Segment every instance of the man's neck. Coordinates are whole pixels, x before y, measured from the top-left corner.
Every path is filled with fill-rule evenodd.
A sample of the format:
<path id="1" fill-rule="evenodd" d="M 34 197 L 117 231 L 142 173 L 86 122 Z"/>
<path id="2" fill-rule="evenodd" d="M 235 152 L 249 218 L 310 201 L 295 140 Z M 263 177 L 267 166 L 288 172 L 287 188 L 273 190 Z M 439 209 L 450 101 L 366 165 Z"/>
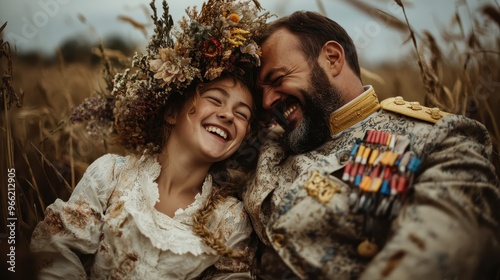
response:
<path id="1" fill-rule="evenodd" d="M 335 135 L 344 130 L 364 119 L 379 109 L 380 105 L 376 94 L 372 86 L 368 86 L 364 92 L 337 110 L 330 115 L 330 134 Z"/>

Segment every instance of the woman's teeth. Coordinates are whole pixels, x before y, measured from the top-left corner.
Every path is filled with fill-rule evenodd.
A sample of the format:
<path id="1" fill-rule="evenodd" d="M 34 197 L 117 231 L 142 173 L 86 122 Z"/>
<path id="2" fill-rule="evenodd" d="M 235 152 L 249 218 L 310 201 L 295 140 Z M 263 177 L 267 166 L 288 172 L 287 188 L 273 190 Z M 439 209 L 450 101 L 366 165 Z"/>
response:
<path id="1" fill-rule="evenodd" d="M 208 126 L 204 128 L 209 132 L 214 133 L 226 140 L 227 138 L 227 133 L 221 129 L 213 126 Z"/>

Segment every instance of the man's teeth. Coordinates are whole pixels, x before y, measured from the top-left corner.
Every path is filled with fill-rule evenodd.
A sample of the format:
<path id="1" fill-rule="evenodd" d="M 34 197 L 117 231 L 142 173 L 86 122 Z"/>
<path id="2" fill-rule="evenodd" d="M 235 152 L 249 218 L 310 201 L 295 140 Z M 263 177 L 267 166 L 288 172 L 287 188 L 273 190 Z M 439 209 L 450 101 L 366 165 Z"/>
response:
<path id="1" fill-rule="evenodd" d="M 297 109 L 297 107 L 298 106 L 294 105 L 292 106 L 283 113 L 283 115 L 285 119 L 288 118 L 288 117 L 293 111 Z"/>
<path id="2" fill-rule="evenodd" d="M 218 135 L 224 139 L 227 139 L 227 133 L 221 129 L 213 126 L 208 126 L 204 128 L 209 132 L 210 132 L 214 133 Z"/>

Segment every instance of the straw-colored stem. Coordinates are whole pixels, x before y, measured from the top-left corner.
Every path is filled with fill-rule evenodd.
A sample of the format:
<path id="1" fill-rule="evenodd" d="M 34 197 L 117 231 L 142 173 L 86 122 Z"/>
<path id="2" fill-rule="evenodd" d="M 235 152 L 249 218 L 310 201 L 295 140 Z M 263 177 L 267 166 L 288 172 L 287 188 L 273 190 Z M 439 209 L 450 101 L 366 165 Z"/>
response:
<path id="1" fill-rule="evenodd" d="M 73 145 L 73 129 L 71 125 L 69 127 L 69 136 L 70 134 L 69 141 L 69 146 L 70 152 L 69 150 L 70 156 L 69 154 L 70 161 L 71 179 L 71 188 L 74 189 L 75 187 L 76 182 L 75 181 L 75 176 L 74 159 L 73 154 L 74 156 Z"/>
<path id="2" fill-rule="evenodd" d="M 14 166 L 14 153 L 13 144 L 12 133 L 10 123 L 9 115 L 7 106 L 8 102 L 7 97 L 8 92 L 5 88 L 3 92 L 2 92 L 4 108 L 4 116 L 5 124 L 7 151 L 7 167 L 9 168 L 13 168 Z"/>
<path id="3" fill-rule="evenodd" d="M 26 153 L 22 153 L 23 158 L 25 161 L 28 168 L 28 171 L 31 177 L 31 182 L 33 182 L 29 185 L 32 186 L 33 190 L 35 191 L 38 202 L 40 205 L 41 209 L 45 209 L 45 204 L 42 198 L 42 196 L 39 190 L 39 187 L 31 165 Z"/>

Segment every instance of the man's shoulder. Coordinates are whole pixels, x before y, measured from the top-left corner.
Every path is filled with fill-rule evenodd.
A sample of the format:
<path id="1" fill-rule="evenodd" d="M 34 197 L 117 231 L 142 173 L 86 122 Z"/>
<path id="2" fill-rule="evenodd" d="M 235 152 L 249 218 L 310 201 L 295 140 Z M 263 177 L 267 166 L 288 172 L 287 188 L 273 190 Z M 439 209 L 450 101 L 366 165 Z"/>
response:
<path id="1" fill-rule="evenodd" d="M 443 111 L 436 107 L 431 108 L 422 105 L 418 102 L 406 101 L 401 96 L 394 97 L 388 98 L 380 102 L 381 106 L 383 110 L 395 113 L 406 116 L 412 118 L 420 120 L 433 124 L 444 118 L 453 114 Z"/>
<path id="2" fill-rule="evenodd" d="M 417 124 L 415 127 L 422 128 L 422 127 L 435 130 L 447 130 L 471 128 L 476 128 L 483 131 L 487 131 L 483 124 L 478 121 L 463 115 L 446 112 L 436 107 L 429 107 L 422 105 L 418 102 L 408 101 L 399 96 L 388 98 L 380 102 L 382 111 L 386 114 L 393 114 L 405 117 L 408 121 L 412 121 Z"/>

